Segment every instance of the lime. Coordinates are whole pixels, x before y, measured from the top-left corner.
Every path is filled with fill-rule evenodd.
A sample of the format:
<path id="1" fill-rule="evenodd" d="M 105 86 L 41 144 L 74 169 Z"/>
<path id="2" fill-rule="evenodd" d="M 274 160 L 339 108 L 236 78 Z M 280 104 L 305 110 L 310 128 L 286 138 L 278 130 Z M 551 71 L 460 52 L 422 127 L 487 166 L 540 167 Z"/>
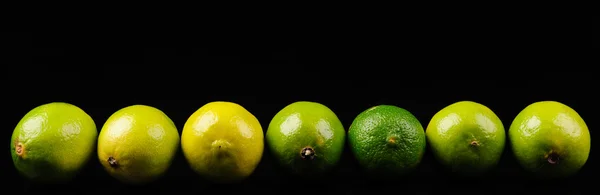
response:
<path id="1" fill-rule="evenodd" d="M 426 136 L 432 152 L 437 160 L 451 171 L 464 176 L 474 176 L 482 174 L 488 171 L 497 165 L 502 155 L 505 145 L 505 130 L 502 123 L 495 113 L 487 107 L 481 104 L 470 101 L 462 101 L 450 105 L 444 108 L 434 115 L 426 129 Z"/>
<path id="2" fill-rule="evenodd" d="M 513 121 L 509 129 L 509 139 L 513 153 L 517 160 L 524 169 L 533 173 L 537 176 L 548 178 L 552 178 L 567 177 L 575 174 L 583 167 L 587 160 L 590 152 L 591 142 L 590 134 L 586 124 L 579 114 L 574 110 L 566 105 L 555 101 L 543 101 L 534 103 L 528 106 L 519 113 Z"/>
<path id="3" fill-rule="evenodd" d="M 111 115 L 103 126 L 98 139 L 98 157 L 100 162 L 108 173 L 119 181 L 130 184 L 145 184 L 157 179 L 167 171 L 173 161 L 179 145 L 179 134 L 172 120 L 164 113 L 156 108 L 144 105 L 133 105 L 121 109 Z"/>
<path id="4" fill-rule="evenodd" d="M 412 171 L 420 164 L 426 148 L 426 141 L 424 129 L 419 121 L 409 111 L 395 106 L 387 105 L 380 105 L 368 109 L 359 114 L 354 120 L 348 131 L 349 144 L 354 155 L 360 164 L 368 173 L 383 177 L 402 175 Z"/>
<path id="5" fill-rule="evenodd" d="M 77 106 L 71 104 L 59 102 L 53 102 L 36 107 L 27 113 L 19 122 L 13 132 L 11 140 L 10 149 L 14 164 L 19 173 L 24 176 L 35 181 L 60 183 L 65 182 L 70 180 L 81 170 L 91 157 L 94 151 L 97 135 L 98 135 L 95 123 L 89 115 Z"/>
<path id="6" fill-rule="evenodd" d="M 301 101 L 293 103 L 285 107 L 274 116 L 269 125 L 266 135 L 267 143 L 271 152 L 281 166 L 290 171 L 290 173 L 303 176 L 312 176 L 321 174 L 326 172 L 336 165 L 340 159 L 343 150 L 345 139 L 345 131 L 341 122 L 332 110 L 322 104 L 314 102 Z"/>
<path id="7" fill-rule="evenodd" d="M 183 154 L 194 171 L 209 180 L 218 183 L 230 183 L 242 181 L 253 173 L 261 160 L 264 148 L 264 136 L 262 128 L 256 117 L 243 107 L 236 103 L 219 101 L 206 104 L 193 113 L 186 122 L 182 134 L 182 144 Z"/>

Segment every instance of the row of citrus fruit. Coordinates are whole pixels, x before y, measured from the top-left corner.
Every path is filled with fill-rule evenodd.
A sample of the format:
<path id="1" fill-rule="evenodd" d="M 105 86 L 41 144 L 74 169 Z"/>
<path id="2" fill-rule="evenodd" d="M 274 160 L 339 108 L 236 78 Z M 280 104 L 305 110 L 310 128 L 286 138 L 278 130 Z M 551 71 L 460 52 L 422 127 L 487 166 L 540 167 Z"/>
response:
<path id="1" fill-rule="evenodd" d="M 69 103 L 50 103 L 34 108 L 23 117 L 14 130 L 11 141 L 11 151 L 14 165 L 21 174 L 34 181 L 53 182 L 68 181 L 78 172 L 97 150 L 98 159 L 108 173 L 122 182 L 140 184 L 155 180 L 167 171 L 179 147 L 193 170 L 205 178 L 217 182 L 226 183 L 240 181 L 252 174 L 262 157 L 265 142 L 281 166 L 293 173 L 303 176 L 313 176 L 325 173 L 339 162 L 346 138 L 346 131 L 334 112 L 322 104 L 311 102 L 298 102 L 290 104 L 277 113 L 271 121 L 265 135 L 257 118 L 240 105 L 229 102 L 213 102 L 205 105 L 192 114 L 187 121 L 180 136 L 173 121 L 160 110 L 149 106 L 137 105 L 126 107 L 112 114 L 98 133 L 93 119 L 81 109 Z M 485 173 L 497 164 L 505 147 L 506 136 L 503 124 L 493 111 L 481 104 L 469 101 L 461 101 L 448 106 L 434 115 L 425 131 L 420 122 L 408 111 L 395 106 L 383 105 L 370 108 L 356 116 L 347 133 L 348 139 L 352 152 L 366 172 L 382 176 L 398 176 L 414 170 L 421 162 L 427 143 L 437 160 L 453 172 L 469 175 Z M 586 124 L 576 111 L 559 102 L 546 101 L 532 104 L 519 113 L 508 130 L 508 139 L 515 157 L 525 169 L 544 177 L 559 177 L 573 175 L 586 163 L 590 150 L 590 135 Z"/>

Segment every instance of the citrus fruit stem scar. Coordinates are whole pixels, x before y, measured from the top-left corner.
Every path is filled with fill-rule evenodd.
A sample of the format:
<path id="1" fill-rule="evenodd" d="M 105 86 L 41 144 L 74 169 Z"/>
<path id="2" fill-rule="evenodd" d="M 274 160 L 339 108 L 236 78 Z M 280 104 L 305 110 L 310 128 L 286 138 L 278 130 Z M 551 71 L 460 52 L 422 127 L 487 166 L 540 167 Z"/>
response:
<path id="1" fill-rule="evenodd" d="M 392 147 L 393 147 L 397 146 L 397 142 L 398 138 L 396 136 L 392 136 L 388 138 L 387 142 L 387 146 Z"/>
<path id="2" fill-rule="evenodd" d="M 111 156 L 112 157 L 109 157 L 107 161 L 111 167 L 117 167 L 118 165 L 117 160 Z"/>
<path id="3" fill-rule="evenodd" d="M 388 143 L 391 144 L 395 144 L 396 142 L 396 138 L 395 137 L 391 137 L 388 139 Z"/>
<path id="4" fill-rule="evenodd" d="M 215 140 L 216 141 L 213 141 L 211 146 L 213 146 L 211 147 L 217 151 L 226 150 L 229 148 L 230 148 L 231 144 L 228 142 L 224 140 Z"/>
<path id="5" fill-rule="evenodd" d="M 309 147 L 306 147 L 301 150 L 301 156 L 304 160 L 305 159 L 313 160 L 315 156 L 315 152 L 313 148 Z"/>
<path id="6" fill-rule="evenodd" d="M 560 159 L 558 154 L 557 154 L 553 152 L 549 154 L 547 158 L 548 163 L 554 165 L 554 164 L 558 164 Z"/>
<path id="7" fill-rule="evenodd" d="M 17 143 L 15 147 L 15 151 L 16 153 L 19 157 L 23 157 L 22 156 L 24 153 L 24 149 L 22 144 L 21 143 Z"/>
<path id="8" fill-rule="evenodd" d="M 469 143 L 471 144 L 469 145 L 474 146 L 479 146 L 479 143 L 477 141 L 473 141 Z"/>

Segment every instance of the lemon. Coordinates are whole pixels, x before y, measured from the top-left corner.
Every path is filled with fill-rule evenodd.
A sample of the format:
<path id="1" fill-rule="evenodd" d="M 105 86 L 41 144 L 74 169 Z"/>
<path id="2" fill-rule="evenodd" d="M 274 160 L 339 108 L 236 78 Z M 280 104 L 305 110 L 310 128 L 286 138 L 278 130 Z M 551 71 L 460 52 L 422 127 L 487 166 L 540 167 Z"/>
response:
<path id="1" fill-rule="evenodd" d="M 264 148 L 264 137 L 262 128 L 257 118 L 244 108 L 236 103 L 219 101 L 206 104 L 193 113 L 186 122 L 183 129 L 181 140 L 181 144 L 184 156 L 193 170 L 203 177 L 211 181 L 218 183 L 228 183 L 237 182 L 243 180 L 252 174 L 261 160 Z"/>

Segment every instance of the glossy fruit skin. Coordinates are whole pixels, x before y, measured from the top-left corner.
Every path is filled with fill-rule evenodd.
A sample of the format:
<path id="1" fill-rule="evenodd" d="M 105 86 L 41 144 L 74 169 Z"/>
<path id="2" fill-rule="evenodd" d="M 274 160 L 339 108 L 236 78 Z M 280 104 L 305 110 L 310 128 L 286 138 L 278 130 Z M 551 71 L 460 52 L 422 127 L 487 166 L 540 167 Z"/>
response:
<path id="1" fill-rule="evenodd" d="M 58 102 L 53 102 L 36 107 L 27 113 L 19 122 L 13 132 L 11 140 L 10 149 L 14 165 L 20 174 L 27 178 L 37 182 L 52 183 L 63 183 L 71 180 L 86 164 L 93 154 L 98 133 L 94 121 L 90 116 L 77 106 L 68 103 Z"/>
<path id="2" fill-rule="evenodd" d="M 311 176 L 320 175 L 329 171 L 338 164 L 345 144 L 345 131 L 341 122 L 333 111 L 320 103 L 304 101 L 300 101 L 291 104 L 285 107 L 274 116 L 269 125 L 266 135 L 267 144 L 271 152 L 280 165 L 294 175 L 305 176 Z"/>
<path id="3" fill-rule="evenodd" d="M 511 124 L 509 131 L 509 139 L 512 151 L 519 164 L 526 170 L 533 173 L 537 176 L 549 179 L 552 178 L 558 178 L 571 176 L 577 173 L 585 164 L 589 156 L 591 145 L 591 140 L 589 130 L 586 124 L 579 114 L 567 105 L 554 101 L 541 101 L 529 105 L 518 114 Z"/>
<path id="4" fill-rule="evenodd" d="M 98 160 L 109 174 L 116 179 L 124 183 L 131 184 L 145 184 L 156 180 L 162 176 L 169 168 L 176 154 L 179 147 L 179 134 L 174 123 L 165 113 L 158 109 L 150 106 L 142 105 L 133 105 L 121 109 L 112 114 L 106 121 L 101 130 L 98 140 Z"/>
<path id="5" fill-rule="evenodd" d="M 182 134 L 182 146 L 183 154 L 194 171 L 199 174 L 204 178 L 216 183 L 230 183 L 239 182 L 250 176 L 254 171 L 260 162 L 264 151 L 264 134 L 261 125 L 256 117 L 243 107 L 237 103 L 219 101 L 209 103 L 203 106 L 191 115 L 185 124 Z"/>
<path id="6" fill-rule="evenodd" d="M 348 131 L 348 141 L 353 154 L 363 168 L 369 173 L 373 175 L 389 177 L 400 176 L 413 171 L 420 163 L 425 152 L 426 144 L 425 131 L 418 119 L 407 110 L 395 106 L 387 105 L 380 105 L 368 109 L 359 114 L 354 120 Z"/>
<path id="7" fill-rule="evenodd" d="M 485 173 L 497 165 L 502 155 L 505 146 L 506 138 L 504 126 L 501 121 L 494 112 L 484 105 L 470 101 L 460 101 L 444 108 L 433 116 L 426 130 L 426 136 L 431 150 L 438 161 L 452 172 L 456 173 L 463 176 L 477 176 Z"/>

